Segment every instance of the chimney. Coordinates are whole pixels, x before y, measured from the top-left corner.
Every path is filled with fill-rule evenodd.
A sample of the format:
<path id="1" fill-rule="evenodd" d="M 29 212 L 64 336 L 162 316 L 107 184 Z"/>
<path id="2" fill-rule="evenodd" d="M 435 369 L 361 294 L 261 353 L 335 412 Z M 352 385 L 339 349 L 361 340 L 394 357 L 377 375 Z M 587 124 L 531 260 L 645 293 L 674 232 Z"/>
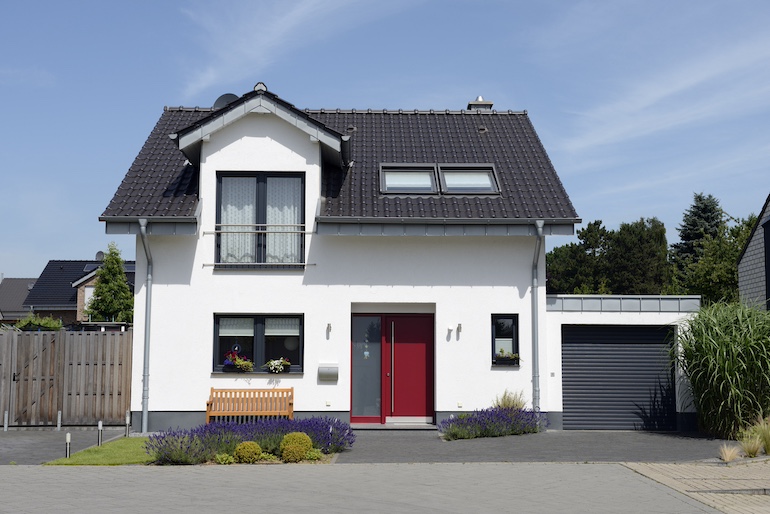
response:
<path id="1" fill-rule="evenodd" d="M 468 102 L 467 110 L 488 111 L 492 111 L 493 102 L 484 100 L 482 96 L 478 96 L 475 101 Z"/>

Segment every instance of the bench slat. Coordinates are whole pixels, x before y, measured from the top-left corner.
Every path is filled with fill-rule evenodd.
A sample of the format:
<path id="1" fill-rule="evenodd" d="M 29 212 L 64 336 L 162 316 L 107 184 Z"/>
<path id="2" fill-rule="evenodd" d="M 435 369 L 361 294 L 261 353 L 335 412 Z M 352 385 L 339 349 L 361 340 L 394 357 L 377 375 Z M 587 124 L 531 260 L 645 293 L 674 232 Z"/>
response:
<path id="1" fill-rule="evenodd" d="M 273 389 L 217 389 L 212 387 L 210 397 L 207 403 L 206 416 L 206 423 L 209 423 L 212 417 L 230 417 L 239 416 L 270 417 L 283 416 L 293 419 L 293 388 Z"/>

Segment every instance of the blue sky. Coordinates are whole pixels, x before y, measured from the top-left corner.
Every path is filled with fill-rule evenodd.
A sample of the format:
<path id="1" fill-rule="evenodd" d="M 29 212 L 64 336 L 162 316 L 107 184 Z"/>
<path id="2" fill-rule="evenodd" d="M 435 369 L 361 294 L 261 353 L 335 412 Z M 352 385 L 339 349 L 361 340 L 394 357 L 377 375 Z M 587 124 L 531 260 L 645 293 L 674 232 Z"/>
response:
<path id="1" fill-rule="evenodd" d="M 311 0 L 72 2 L 34 1 L 5 3 L 0 21 L 0 96 L 3 100 L 0 146 L 0 272 L 7 277 L 37 277 L 49 259 L 90 259 L 114 240 L 127 260 L 135 257 L 133 237 L 105 235 L 99 218 L 165 106 L 210 106 L 223 93 L 244 94 L 261 80 L 272 91 L 300 108 L 461 109 L 478 95 L 494 102 L 495 109 L 527 110 L 584 224 L 600 218 L 609 229 L 645 217 L 658 217 L 666 226 L 669 243 L 678 241 L 677 228 L 696 191 L 715 195 L 730 216 L 745 217 L 760 210 L 770 191 L 770 5 L 764 0 L 673 2 L 669 0 L 609 1 Z M 572 240 L 555 237 L 548 239 L 549 248 Z"/>

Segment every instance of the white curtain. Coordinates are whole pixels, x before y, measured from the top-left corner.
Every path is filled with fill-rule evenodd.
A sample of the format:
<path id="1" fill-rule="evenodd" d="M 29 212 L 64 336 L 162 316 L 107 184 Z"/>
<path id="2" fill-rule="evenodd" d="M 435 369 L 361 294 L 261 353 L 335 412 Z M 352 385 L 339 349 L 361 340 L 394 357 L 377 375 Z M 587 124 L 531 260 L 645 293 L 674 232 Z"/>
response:
<path id="1" fill-rule="evenodd" d="M 282 336 L 287 335 L 298 336 L 300 332 L 299 318 L 265 318 L 265 336 Z"/>
<path id="2" fill-rule="evenodd" d="M 298 177 L 267 177 L 266 221 L 268 233 L 266 263 L 302 263 L 302 234 L 298 233 L 281 234 L 280 232 L 297 232 L 305 229 L 301 225 L 302 180 Z"/>
<path id="3" fill-rule="evenodd" d="M 222 177 L 221 206 L 221 223 L 220 230 L 232 233 L 221 233 L 220 262 L 225 263 L 256 262 L 256 234 L 239 234 L 236 232 L 253 232 L 256 227 L 252 226 L 228 226 L 228 224 L 241 225 L 252 225 L 256 223 L 256 193 L 257 183 L 255 177 Z"/>

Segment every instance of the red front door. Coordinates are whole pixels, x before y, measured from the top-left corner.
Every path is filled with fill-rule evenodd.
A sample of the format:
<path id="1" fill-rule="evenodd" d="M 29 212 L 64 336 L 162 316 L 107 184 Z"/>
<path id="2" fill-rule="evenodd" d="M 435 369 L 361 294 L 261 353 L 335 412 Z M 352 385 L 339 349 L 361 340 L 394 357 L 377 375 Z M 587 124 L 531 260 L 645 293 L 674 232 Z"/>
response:
<path id="1" fill-rule="evenodd" d="M 434 418 L 434 326 L 433 315 L 358 315 L 353 317 L 352 366 L 352 398 L 351 421 L 356 422 L 384 423 L 388 421 L 410 420 L 432 422 Z"/>

